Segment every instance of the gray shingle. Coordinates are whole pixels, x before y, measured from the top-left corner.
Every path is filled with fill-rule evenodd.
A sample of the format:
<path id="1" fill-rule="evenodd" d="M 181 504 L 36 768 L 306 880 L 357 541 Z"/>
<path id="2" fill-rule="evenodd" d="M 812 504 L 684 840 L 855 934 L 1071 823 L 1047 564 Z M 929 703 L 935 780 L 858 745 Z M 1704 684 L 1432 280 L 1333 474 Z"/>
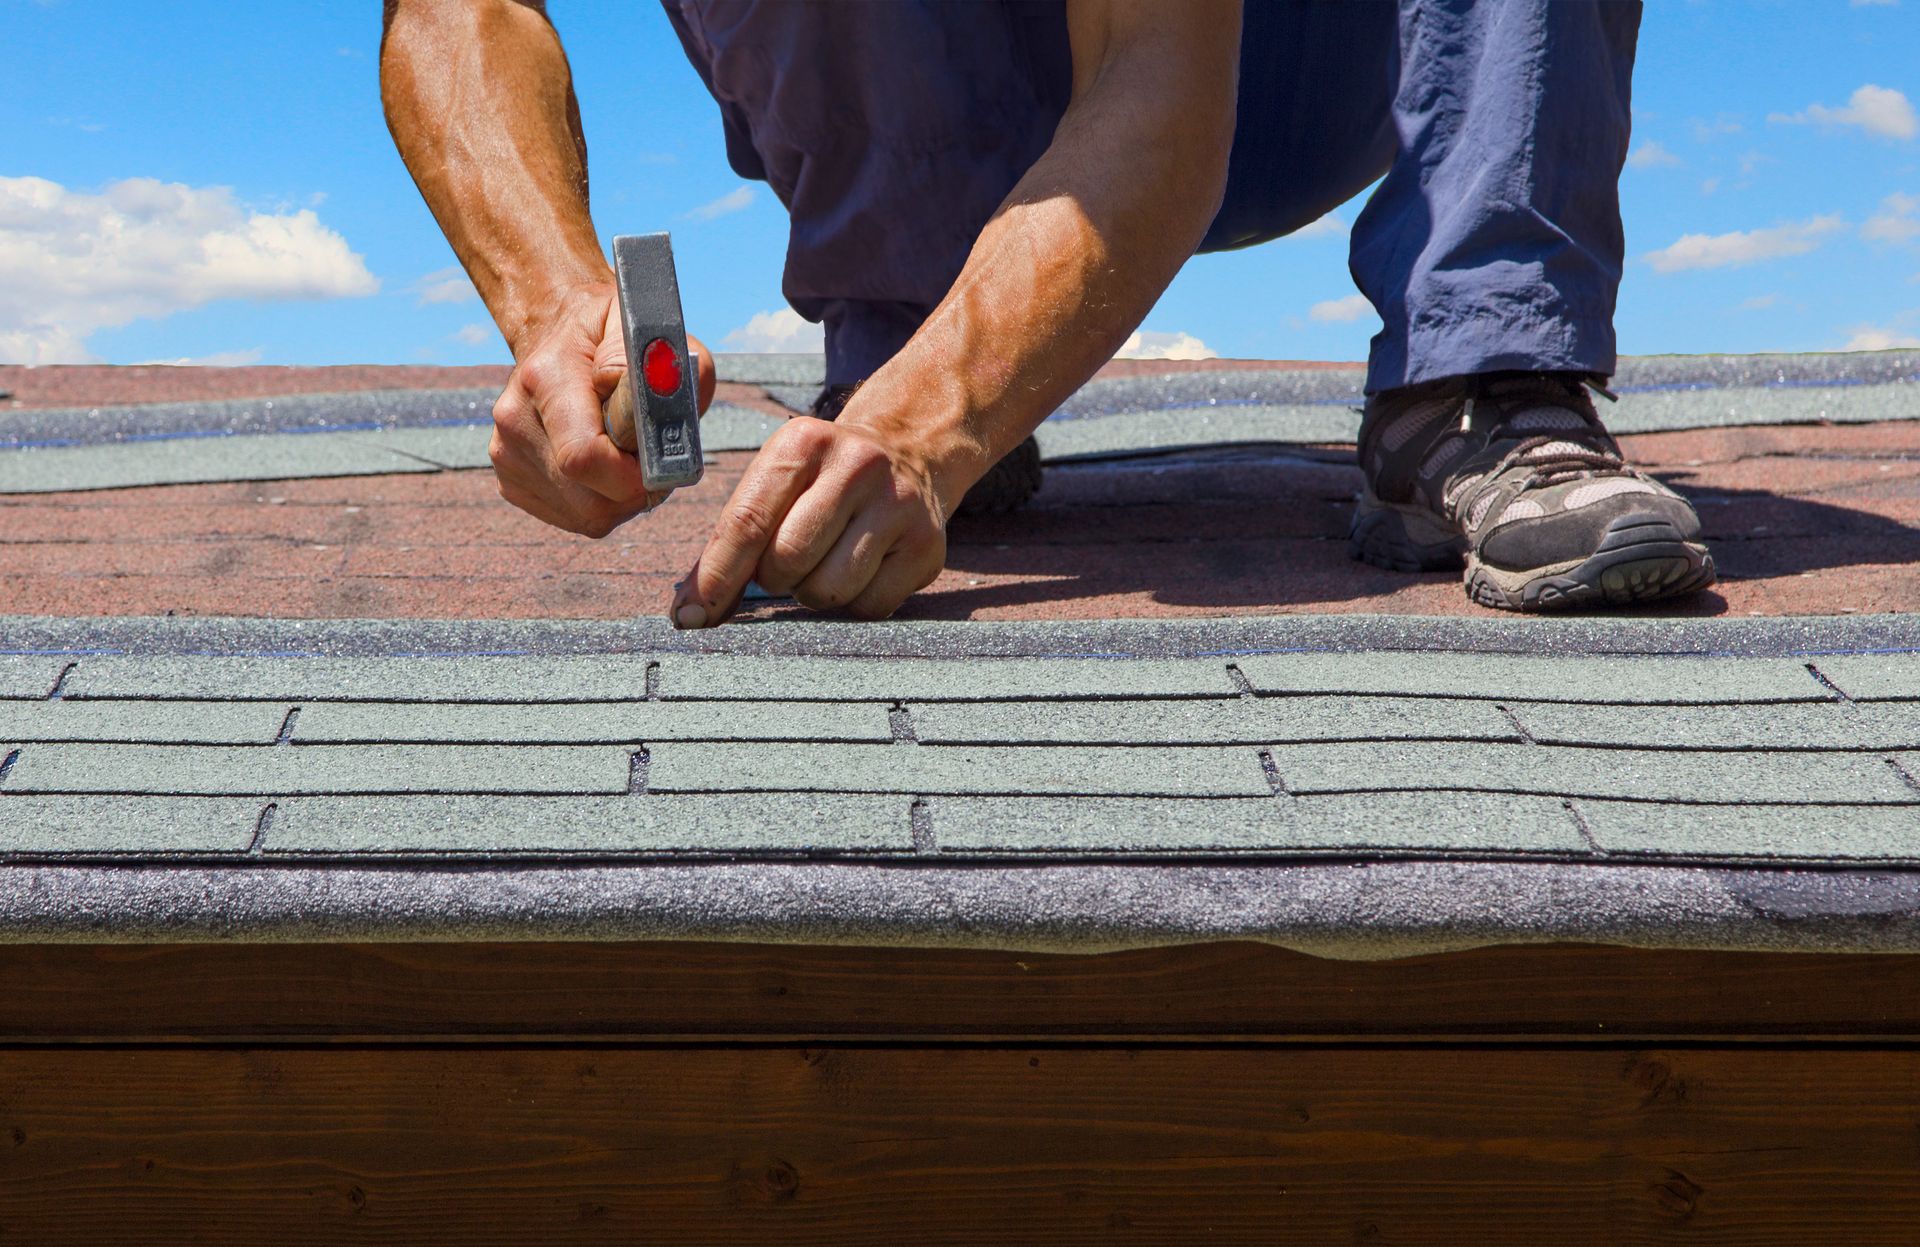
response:
<path id="1" fill-rule="evenodd" d="M 245 852 L 251 842 L 262 806 L 258 800 L 226 798 L 167 798 L 99 796 L 28 796 L 9 792 L 0 796 L 0 854 Z"/>
<path id="2" fill-rule="evenodd" d="M 818 386 L 825 383 L 825 356 L 817 353 L 756 353 L 716 352 L 714 358 L 718 378 L 723 381 L 752 384 L 775 383 L 794 385 L 804 384 Z"/>
<path id="3" fill-rule="evenodd" d="M 1913 803 L 1920 799 L 1877 754 L 1670 752 L 1531 745 L 1406 743 L 1276 746 L 1272 753 L 1281 778 L 1292 793 L 1447 789 L 1669 801 L 1819 803 Z"/>
<path id="4" fill-rule="evenodd" d="M 1441 653 L 1378 652 L 1251 655 L 1234 660 L 1258 692 L 1275 694 L 1346 693 L 1608 703 L 1712 703 L 1820 701 L 1832 697 L 1797 661 L 1727 658 L 1596 657 L 1579 658 Z"/>
<path id="5" fill-rule="evenodd" d="M 915 703 L 909 706 L 916 737 L 926 743 L 1266 744 L 1280 741 L 1446 739 L 1519 740 L 1513 725 L 1495 705 L 1482 701 L 1345 697 L 1235 698 L 1201 700 L 1026 703 Z"/>
<path id="6" fill-rule="evenodd" d="M 11 655 L 0 655 L 0 698 L 44 699 L 52 689 L 61 672 L 70 660 L 54 657 Z"/>
<path id="7" fill-rule="evenodd" d="M 629 785 L 630 753 L 610 746 L 333 746 L 253 747 L 45 744 L 26 746 L 7 781 L 7 791 L 206 795 L 278 795 L 403 792 L 624 793 Z"/>
<path id="8" fill-rule="evenodd" d="M 1581 800 L 1574 802 L 1598 844 L 1609 853 L 1667 856 L 1778 857 L 1821 860 L 1920 859 L 1920 807 L 1784 805 L 1698 806 Z"/>
<path id="9" fill-rule="evenodd" d="M 1588 848 L 1559 799 L 1474 793 L 1379 794 L 1285 798 L 1164 801 L 1134 798 L 933 798 L 929 804 L 933 836 L 943 853 L 1126 853 L 1193 852 L 1372 853 L 1411 849 L 1585 853 Z"/>
<path id="10" fill-rule="evenodd" d="M 783 418 L 758 411 L 716 402 L 701 419 L 701 438 L 703 450 L 709 453 L 734 450 L 755 450 L 785 422 Z"/>
<path id="11" fill-rule="evenodd" d="M 1856 655 L 1817 658 L 1813 660 L 1818 670 L 1850 697 L 1858 701 L 1901 700 L 1920 700 L 1920 654 L 1902 653 L 1896 654 Z"/>
<path id="12" fill-rule="evenodd" d="M 381 446 L 375 433 L 272 434 L 145 441 L 127 444 L 0 450 L 0 494 L 24 494 L 170 484 L 431 472 L 440 470 L 436 465 Z"/>
<path id="13" fill-rule="evenodd" d="M 721 656 L 694 658 L 670 656 L 663 659 L 659 694 L 666 699 L 842 700 L 971 700 L 1068 698 L 1227 696 L 1236 691 L 1221 660 L 994 659 L 830 659 Z"/>
<path id="14" fill-rule="evenodd" d="M 890 745 L 696 744 L 669 742 L 652 751 L 648 785 L 652 791 L 854 791 L 900 793 L 1067 794 L 1178 796 L 1257 796 L 1269 793 L 1256 751 L 1248 748 L 1201 748 L 995 747 Z"/>
<path id="15" fill-rule="evenodd" d="M 891 738 L 886 707 L 870 703 L 666 702 L 631 701 L 556 705 L 391 704 L 385 703 L 317 702 L 304 706 L 293 735 L 295 743 L 355 741 L 578 744 L 698 740 L 795 740 L 888 742 Z"/>
<path id="16" fill-rule="evenodd" d="M 70 676 L 64 691 L 68 697 L 251 699 L 293 702 L 360 699 L 432 702 L 614 701 L 645 696 L 647 655 L 598 655 L 585 657 L 436 657 L 410 658 L 258 657 L 115 657 L 83 660 Z"/>
<path id="17" fill-rule="evenodd" d="M 1510 707 L 1521 724 L 1541 743 L 1688 749 L 1834 749 L 1894 747 L 1905 742 L 1898 738 L 1900 725 L 1888 721 L 1869 725 L 1857 711 L 1840 703 L 1722 706 L 1633 706 L 1514 702 Z"/>
<path id="18" fill-rule="evenodd" d="M 532 853 L 772 852 L 776 853 L 913 851 L 908 798 L 891 796 L 778 794 L 650 795 L 600 797 L 308 797 L 281 802 L 262 846 L 267 854 L 295 854 L 421 852 L 494 855 Z"/>
<path id="19" fill-rule="evenodd" d="M 1893 749 L 1909 748 L 1920 741 L 1920 703 L 1884 702 L 1861 704 L 1851 707 L 1855 734 L 1863 747 Z"/>
<path id="20" fill-rule="evenodd" d="M 270 703 L 117 701 L 62 701 L 0 701 L 0 738 L 18 741 L 74 741 L 233 744 L 268 744 L 274 742 L 286 714 L 286 706 Z"/>
<path id="21" fill-rule="evenodd" d="M 1049 461 L 1194 447 L 1238 444 L 1352 442 L 1359 419 L 1351 410 L 1340 406 L 1257 405 L 1174 408 L 1045 422 L 1034 432 L 1044 459 Z"/>

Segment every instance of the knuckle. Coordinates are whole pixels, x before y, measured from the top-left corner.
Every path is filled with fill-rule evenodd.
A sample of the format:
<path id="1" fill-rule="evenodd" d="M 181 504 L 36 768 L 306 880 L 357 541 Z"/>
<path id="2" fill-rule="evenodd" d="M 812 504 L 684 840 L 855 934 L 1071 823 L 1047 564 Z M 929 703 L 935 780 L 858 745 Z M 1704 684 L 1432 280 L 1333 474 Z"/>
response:
<path id="1" fill-rule="evenodd" d="M 810 448 L 824 445 L 834 440 L 835 430 L 831 423 L 820 419 L 804 417 L 787 421 L 780 431 L 785 436 L 785 440 L 793 443 L 797 446 Z"/>
<path id="2" fill-rule="evenodd" d="M 576 439 L 554 448 L 554 461 L 556 469 L 568 479 L 579 480 L 591 475 L 597 464 L 597 448 L 591 439 Z"/>
<path id="3" fill-rule="evenodd" d="M 743 544 L 764 545 L 771 539 L 776 529 L 777 518 L 766 504 L 756 499 L 749 498 L 736 501 L 728 510 L 723 520 L 723 525 L 729 537 Z"/>
<path id="4" fill-rule="evenodd" d="M 519 378 L 522 385 L 529 393 L 536 393 L 543 389 L 551 382 L 553 374 L 553 366 L 549 356 L 539 351 L 528 356 L 518 367 Z"/>

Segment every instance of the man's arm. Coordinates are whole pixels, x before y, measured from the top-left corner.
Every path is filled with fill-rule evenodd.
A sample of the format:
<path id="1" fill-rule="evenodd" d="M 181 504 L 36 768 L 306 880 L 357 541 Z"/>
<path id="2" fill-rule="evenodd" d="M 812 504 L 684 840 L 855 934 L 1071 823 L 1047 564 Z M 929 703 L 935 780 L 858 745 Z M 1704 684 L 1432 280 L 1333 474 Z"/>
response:
<path id="1" fill-rule="evenodd" d="M 1240 0 L 1072 0 L 1067 9 L 1074 64 L 1074 94 L 1049 148 L 1024 176 L 983 231 L 950 292 L 911 341 L 855 394 L 837 423 L 793 420 L 768 443 L 739 484 L 712 538 L 674 601 L 673 618 L 681 627 L 711 625 L 731 616 L 749 579 L 819 609 L 843 607 L 861 617 L 885 617 L 937 575 L 945 561 L 945 521 L 966 490 L 1108 360 L 1138 324 L 1206 233 L 1224 192 L 1233 129 L 1240 28 Z"/>
<path id="2" fill-rule="evenodd" d="M 601 406 L 611 396 L 626 365 L 613 279 L 589 213 L 586 147 L 567 60 L 541 0 L 386 0 L 381 65 L 382 102 L 396 144 L 425 199 L 513 351 L 518 365 L 494 410 L 495 428 L 490 450 L 504 498 L 550 524 L 598 537 L 665 497 L 647 495 L 636 459 L 619 451 L 605 434 Z M 689 339 L 699 358 L 701 408 L 712 394 L 713 364 L 703 345 Z"/>

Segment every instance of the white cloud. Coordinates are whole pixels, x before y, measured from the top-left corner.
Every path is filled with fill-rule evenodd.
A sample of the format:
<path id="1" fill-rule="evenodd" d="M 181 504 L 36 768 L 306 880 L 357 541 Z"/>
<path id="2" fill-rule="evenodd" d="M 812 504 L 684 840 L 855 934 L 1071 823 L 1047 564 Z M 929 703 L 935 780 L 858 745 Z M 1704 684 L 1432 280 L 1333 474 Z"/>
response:
<path id="1" fill-rule="evenodd" d="M 1816 248 L 1823 237 L 1845 227 L 1838 215 L 1824 215 L 1804 222 L 1751 231 L 1737 231 L 1720 235 L 1688 234 L 1665 248 L 1648 253 L 1643 257 L 1657 272 L 1669 273 L 1687 270 L 1741 266 L 1762 261 L 1807 253 Z"/>
<path id="2" fill-rule="evenodd" d="M 256 364 L 263 358 L 263 349 L 257 348 L 214 353 L 205 356 L 139 361 L 146 365 L 209 367 L 238 367 Z"/>
<path id="3" fill-rule="evenodd" d="M 1897 90 L 1866 83 L 1854 91 L 1846 107 L 1838 108 L 1815 103 L 1801 112 L 1792 114 L 1774 113 L 1767 118 L 1774 123 L 1838 125 L 1856 126 L 1872 134 L 1895 139 L 1912 139 L 1920 134 L 1920 117 L 1907 97 Z"/>
<path id="4" fill-rule="evenodd" d="M 265 213 L 247 210 L 223 187 L 197 188 L 142 178 L 113 183 L 97 194 L 72 191 L 46 179 L 0 177 L 0 362 L 47 364 L 91 360 L 85 341 L 95 331 L 159 317 L 221 299 L 281 300 L 353 297 L 376 293 L 379 284 L 340 234 L 322 225 L 313 211 Z"/>
<path id="5" fill-rule="evenodd" d="M 1870 326 L 1859 326 L 1853 332 L 1852 336 L 1841 349 L 1845 351 L 1872 351 L 1905 348 L 1920 348 L 1920 337 L 1889 328 Z"/>
<path id="6" fill-rule="evenodd" d="M 1754 296 L 1742 301 L 1739 306 L 1741 310 L 1763 310 L 1775 306 L 1781 302 L 1781 296 L 1777 293 L 1770 293 L 1762 295 Z"/>
<path id="7" fill-rule="evenodd" d="M 790 308 L 755 313 L 746 325 L 732 330 L 721 339 L 722 346 L 732 351 L 751 353 L 818 352 L 824 349 L 824 332 L 821 326 L 806 320 Z"/>
<path id="8" fill-rule="evenodd" d="M 688 219 L 708 221 L 743 210 L 750 206 L 755 197 L 755 188 L 750 185 L 742 185 L 734 190 L 685 214 Z"/>
<path id="9" fill-rule="evenodd" d="M 1218 358 L 1218 354 L 1197 337 L 1184 332 L 1157 332 L 1144 330 L 1134 332 L 1116 354 L 1115 359 L 1134 359 L 1199 360 Z"/>
<path id="10" fill-rule="evenodd" d="M 1322 237 L 1345 236 L 1349 231 L 1348 224 L 1332 213 L 1328 213 L 1288 235 L 1292 239 L 1304 239 Z"/>
<path id="11" fill-rule="evenodd" d="M 1309 310 L 1309 317 L 1315 321 L 1329 323 L 1355 322 L 1372 311 L 1372 305 L 1364 295 L 1356 293 L 1342 298 L 1315 303 Z"/>
<path id="12" fill-rule="evenodd" d="M 1920 196 L 1895 193 L 1882 200 L 1881 210 L 1868 219 L 1861 227 L 1861 237 L 1873 241 L 1901 243 L 1920 238 Z"/>
<path id="13" fill-rule="evenodd" d="M 492 327 L 486 324 L 474 323 L 463 326 L 452 335 L 458 341 L 470 346 L 482 346 L 491 341 L 493 336 Z"/>
<path id="14" fill-rule="evenodd" d="M 1646 140 L 1627 157 L 1627 165 L 1639 169 L 1648 169 L 1679 166 L 1684 162 L 1658 141 Z"/>
<path id="15" fill-rule="evenodd" d="M 423 275 L 408 288 L 417 295 L 417 306 L 436 304 L 458 304 L 477 299 L 477 292 L 464 270 L 457 265 Z"/>
<path id="16" fill-rule="evenodd" d="M 1893 7 L 1899 5 L 1899 0 L 1850 0 L 1851 7 Z"/>
<path id="17" fill-rule="evenodd" d="M 1732 114 L 1722 113 L 1711 120 L 1697 119 L 1692 120 L 1691 127 L 1694 138 L 1701 143 L 1709 143 L 1721 136 L 1743 132 L 1744 127 L 1740 118 Z"/>

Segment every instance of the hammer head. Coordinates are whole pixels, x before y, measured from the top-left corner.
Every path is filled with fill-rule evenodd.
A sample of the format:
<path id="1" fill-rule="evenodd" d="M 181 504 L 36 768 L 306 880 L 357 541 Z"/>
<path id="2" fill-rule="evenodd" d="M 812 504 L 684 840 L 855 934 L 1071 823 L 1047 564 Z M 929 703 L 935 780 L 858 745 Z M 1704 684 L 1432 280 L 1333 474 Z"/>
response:
<path id="1" fill-rule="evenodd" d="M 608 435 L 618 446 L 638 456 L 647 488 L 656 491 L 695 484 L 703 473 L 697 394 L 698 368 L 689 355 L 669 235 L 659 234 L 616 236 L 613 241 L 614 267 L 629 369 L 603 411 Z"/>

